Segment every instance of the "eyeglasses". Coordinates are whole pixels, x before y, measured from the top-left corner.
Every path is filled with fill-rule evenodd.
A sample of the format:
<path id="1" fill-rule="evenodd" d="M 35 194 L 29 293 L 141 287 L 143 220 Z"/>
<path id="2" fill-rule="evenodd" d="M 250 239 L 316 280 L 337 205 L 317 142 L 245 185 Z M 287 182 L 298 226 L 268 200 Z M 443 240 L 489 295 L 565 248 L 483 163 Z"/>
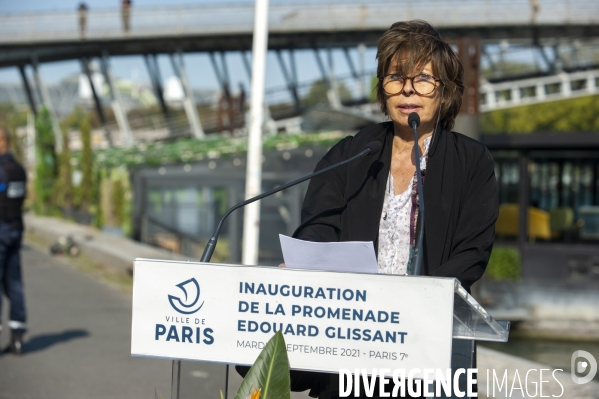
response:
<path id="1" fill-rule="evenodd" d="M 397 74 L 390 74 L 378 79 L 382 82 L 384 91 L 388 95 L 396 95 L 402 91 L 407 80 L 412 80 L 412 86 L 415 92 L 420 95 L 428 95 L 434 92 L 437 87 L 437 82 L 441 82 L 443 84 L 442 80 L 431 75 L 425 74 L 420 74 L 413 77 L 402 76 Z"/>

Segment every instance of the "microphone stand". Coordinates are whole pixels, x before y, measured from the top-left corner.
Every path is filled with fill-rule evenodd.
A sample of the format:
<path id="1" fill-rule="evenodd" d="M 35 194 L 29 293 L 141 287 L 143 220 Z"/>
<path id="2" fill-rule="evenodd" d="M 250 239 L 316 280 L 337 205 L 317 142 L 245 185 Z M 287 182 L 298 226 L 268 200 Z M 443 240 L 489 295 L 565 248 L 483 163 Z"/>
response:
<path id="1" fill-rule="evenodd" d="M 350 158 L 332 165 L 313 173 L 283 185 L 251 198 L 231 207 L 223 216 L 218 223 L 214 232 L 208 241 L 200 262 L 209 262 L 216 247 L 216 243 L 218 240 L 218 236 L 225 220 L 233 211 L 253 202 L 278 192 L 295 185 L 303 182 L 337 167 L 353 161 L 353 160 L 380 150 L 381 144 L 377 142 L 367 144 L 369 145 L 357 154 Z M 178 383 L 181 371 L 181 361 L 173 360 L 173 375 L 177 374 L 177 394 L 178 392 Z M 225 372 L 225 398 L 228 398 L 229 392 L 229 367 L 228 363 Z"/>
<path id="2" fill-rule="evenodd" d="M 201 257 L 200 262 L 209 263 L 215 249 L 220 231 L 224 221 L 233 211 L 246 205 L 288 188 L 331 170 L 337 167 L 348 163 L 363 156 L 378 152 L 382 146 L 379 142 L 370 142 L 364 150 L 352 157 L 343 161 L 329 166 L 311 174 L 280 186 L 254 197 L 237 204 L 229 209 L 220 220 L 213 234 L 209 240 Z M 177 378 L 176 399 L 179 397 L 178 392 L 179 389 L 180 371 L 181 364 L 179 360 L 173 360 L 173 378 Z M 225 388 L 225 398 L 228 398 L 229 363 L 226 365 Z"/>
<path id="3" fill-rule="evenodd" d="M 367 147 L 355 156 L 343 161 L 329 166 L 311 174 L 298 179 L 275 188 L 259 195 L 246 200 L 230 208 L 223 216 L 219 222 L 214 233 L 209 240 L 201 257 L 200 262 L 209 262 L 214 251 L 223 222 L 232 212 L 239 208 L 273 194 L 305 181 L 342 165 L 349 163 L 358 158 L 378 151 L 378 149 Z"/>
<path id="4" fill-rule="evenodd" d="M 415 120 L 412 120 L 410 124 L 413 129 L 414 135 L 414 147 L 416 167 L 417 188 L 419 199 L 419 205 L 418 226 L 419 224 L 418 234 L 416 238 L 414 252 L 412 258 L 412 271 L 411 275 L 422 275 L 423 247 L 425 211 L 423 187 L 420 165 L 420 154 L 418 142 L 418 132 L 417 128 L 420 122 L 419 117 Z"/>

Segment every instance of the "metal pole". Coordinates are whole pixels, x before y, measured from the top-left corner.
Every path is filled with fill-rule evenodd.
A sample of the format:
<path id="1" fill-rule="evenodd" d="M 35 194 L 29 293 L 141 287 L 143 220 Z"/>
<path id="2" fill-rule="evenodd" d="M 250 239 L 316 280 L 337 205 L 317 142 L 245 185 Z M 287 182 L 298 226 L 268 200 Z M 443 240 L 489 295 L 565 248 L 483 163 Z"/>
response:
<path id="1" fill-rule="evenodd" d="M 214 72 L 218 81 L 218 82 L 224 92 L 225 81 L 223 75 L 222 75 L 213 52 L 209 52 L 208 55 L 214 70 Z"/>
<path id="2" fill-rule="evenodd" d="M 62 152 L 63 141 L 62 136 L 62 131 L 52 104 L 49 92 L 42 79 L 41 75 L 39 71 L 37 57 L 34 55 L 32 58 L 32 64 L 36 81 L 36 83 L 41 94 L 42 100 L 46 108 L 48 109 L 51 120 L 52 126 L 55 136 L 55 148 L 57 153 Z"/>
<path id="3" fill-rule="evenodd" d="M 36 139 L 35 128 L 35 115 L 32 113 L 27 113 L 27 127 L 26 131 L 27 133 L 27 152 L 26 150 L 28 165 L 30 168 L 34 168 L 36 165 L 36 154 L 35 143 Z"/>
<path id="4" fill-rule="evenodd" d="M 331 47 L 328 47 L 327 50 L 329 69 L 329 76 L 330 88 L 327 94 L 332 107 L 335 109 L 341 109 L 341 103 L 337 85 L 334 70 L 334 65 L 332 49 Z"/>
<path id="5" fill-rule="evenodd" d="M 171 54 L 170 57 L 173 68 L 182 85 L 185 97 L 183 101 L 186 114 L 194 137 L 197 138 L 204 138 L 205 136 L 197 110 L 195 102 L 193 98 L 193 94 L 187 80 L 186 72 L 184 66 L 183 56 L 181 51 L 178 51 L 177 56 Z"/>
<path id="6" fill-rule="evenodd" d="M 356 69 L 348 49 L 347 47 L 343 47 L 342 49 L 349 67 L 351 73 L 356 83 L 356 85 L 359 89 L 360 97 L 363 98 L 363 92 L 364 90 L 362 85 L 361 78 Z"/>
<path id="7" fill-rule="evenodd" d="M 524 255 L 524 248 L 528 240 L 528 211 L 530 196 L 529 165 L 528 153 L 522 151 L 519 156 L 519 186 L 518 190 L 519 204 L 518 233 L 518 245 L 520 250 L 520 254 L 523 259 Z"/>
<path id="8" fill-rule="evenodd" d="M 82 67 L 88 79 L 97 112 L 101 122 L 104 129 L 105 135 L 108 142 L 109 146 L 113 146 L 110 130 L 107 126 L 106 120 L 99 97 L 96 90 L 89 64 L 90 64 L 89 59 L 83 57 L 81 60 Z"/>
<path id="9" fill-rule="evenodd" d="M 365 72 L 365 55 L 366 47 L 364 43 L 360 43 L 358 46 L 359 73 L 359 82 L 360 82 L 358 87 L 361 98 L 365 99 L 367 98 L 366 91 L 366 87 L 370 87 L 364 84 L 364 79 L 366 75 Z"/>
<path id="10" fill-rule="evenodd" d="M 289 74 L 286 67 L 280 50 L 276 50 L 275 54 L 276 54 L 279 63 L 284 77 L 286 81 L 288 89 L 293 99 L 296 110 L 299 111 L 300 109 L 300 104 L 299 97 L 297 91 L 296 83 L 293 78 L 293 76 Z"/>
<path id="11" fill-rule="evenodd" d="M 274 121 L 272 118 L 268 104 L 267 104 L 265 100 L 264 105 L 264 124 L 267 128 L 267 131 L 270 124 L 272 134 L 276 134 L 276 130 L 272 128 L 274 125 Z M 249 61 L 247 57 L 247 52 L 243 51 L 242 56 L 243 63 L 250 80 L 252 79 L 252 74 L 250 65 Z M 249 123 L 246 117 L 246 127 Z M 248 129 L 249 132 L 249 126 Z M 297 83 L 297 78 L 296 81 Z"/>
<path id="12" fill-rule="evenodd" d="M 294 85 L 297 92 L 298 79 L 297 74 L 297 68 L 295 56 L 295 52 L 293 48 L 292 48 L 290 49 L 289 50 L 289 57 L 291 73 L 291 77 L 294 83 Z"/>
<path id="13" fill-rule="evenodd" d="M 324 65 L 320 57 L 319 49 L 314 48 L 314 54 L 320 71 L 327 88 L 327 96 L 330 106 L 334 109 L 339 109 L 340 105 L 334 89 L 334 83 L 332 80 L 332 57 L 329 48 L 329 65 L 330 69 L 328 74 L 326 71 Z"/>
<path id="14" fill-rule="evenodd" d="M 256 0 L 255 7 L 252 66 L 250 125 L 248 141 L 248 161 L 246 175 L 246 189 L 245 198 L 248 199 L 259 194 L 261 190 L 262 158 L 262 136 L 264 89 L 267 44 L 268 40 L 268 0 Z M 258 258 L 260 211 L 259 202 L 254 202 L 246 207 L 244 215 L 244 230 L 242 260 L 242 264 L 257 264 Z"/>
<path id="15" fill-rule="evenodd" d="M 144 58 L 152 84 L 154 91 L 156 97 L 159 103 L 164 116 L 167 120 L 169 117 L 169 111 L 163 96 L 163 89 L 161 81 L 161 77 L 157 59 L 155 54 L 145 54 Z"/>
<path id="16" fill-rule="evenodd" d="M 241 55 L 244 67 L 249 79 L 251 80 L 252 76 L 252 74 L 249 59 L 248 61 L 247 52 L 242 50 Z"/>
<path id="17" fill-rule="evenodd" d="M 124 137 L 125 144 L 129 147 L 134 145 L 134 141 L 126 115 L 123 109 L 119 91 L 116 86 L 109 64 L 108 57 L 108 53 L 105 51 L 101 58 L 101 66 L 112 95 L 112 106 L 115 117 L 121 133 Z"/>
<path id="18" fill-rule="evenodd" d="M 224 51 L 221 51 L 220 54 L 222 71 L 222 75 L 225 82 L 229 85 L 230 85 L 230 78 L 229 74 L 228 67 Z"/>
<path id="19" fill-rule="evenodd" d="M 180 391 L 180 380 L 181 364 L 181 360 L 172 360 L 172 368 L 171 391 L 171 399 L 179 399 Z"/>
<path id="20" fill-rule="evenodd" d="M 228 399 L 228 390 L 229 372 L 229 364 L 226 365 L 225 382 L 226 382 L 225 387 L 225 399 Z"/>
<path id="21" fill-rule="evenodd" d="M 18 69 L 21 75 L 23 84 L 31 110 L 34 116 L 38 115 L 37 114 L 37 111 L 35 102 L 27 76 L 23 65 L 19 65 Z"/>

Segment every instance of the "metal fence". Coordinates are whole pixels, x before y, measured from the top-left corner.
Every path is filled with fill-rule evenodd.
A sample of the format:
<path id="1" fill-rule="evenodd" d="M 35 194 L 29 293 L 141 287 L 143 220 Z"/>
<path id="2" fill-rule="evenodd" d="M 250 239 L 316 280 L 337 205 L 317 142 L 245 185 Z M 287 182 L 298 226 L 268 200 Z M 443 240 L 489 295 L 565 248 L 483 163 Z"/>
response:
<path id="1" fill-rule="evenodd" d="M 398 20 L 425 19 L 440 28 L 511 26 L 536 24 L 543 25 L 595 25 L 599 23 L 599 0 L 549 0 L 540 2 L 535 12 L 529 0 L 418 0 L 361 2 L 348 0 L 323 3 L 299 2 L 274 2 L 269 8 L 269 30 L 274 33 L 362 30 L 381 30 Z M 253 3 L 227 4 L 218 3 L 213 5 L 156 7 L 152 8 L 132 7 L 128 16 L 120 9 L 91 9 L 85 13 L 85 28 L 80 30 L 80 14 L 77 10 L 69 11 L 0 15 L 0 41 L 5 44 L 32 41 L 47 42 L 68 40 L 160 36 L 235 34 L 252 32 L 254 12 Z"/>

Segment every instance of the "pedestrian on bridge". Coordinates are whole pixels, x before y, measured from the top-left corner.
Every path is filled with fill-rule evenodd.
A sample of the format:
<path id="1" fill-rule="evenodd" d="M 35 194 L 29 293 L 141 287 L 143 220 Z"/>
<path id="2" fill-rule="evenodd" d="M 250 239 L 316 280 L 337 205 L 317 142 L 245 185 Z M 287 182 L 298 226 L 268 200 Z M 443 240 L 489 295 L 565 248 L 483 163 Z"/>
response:
<path id="1" fill-rule="evenodd" d="M 20 259 L 20 250 L 23 230 L 22 207 L 26 194 L 26 172 L 9 151 L 10 137 L 8 129 L 0 126 L 0 287 L 10 302 L 10 310 L 8 326 L 11 331 L 11 342 L 6 351 L 21 355 L 24 332 L 26 332 L 26 315 Z M 0 295 L 0 313 L 2 309 L 2 295 Z M 3 327 L 0 323 L 0 332 Z"/>
<path id="2" fill-rule="evenodd" d="M 130 23 L 131 13 L 132 1 L 130 0 L 122 0 L 121 3 L 121 13 L 123 29 L 127 36 L 130 30 Z"/>
<path id="3" fill-rule="evenodd" d="M 85 39 L 87 20 L 87 16 L 88 8 L 85 2 L 81 2 L 77 10 L 78 11 L 79 27 L 80 35 L 81 39 Z"/>

